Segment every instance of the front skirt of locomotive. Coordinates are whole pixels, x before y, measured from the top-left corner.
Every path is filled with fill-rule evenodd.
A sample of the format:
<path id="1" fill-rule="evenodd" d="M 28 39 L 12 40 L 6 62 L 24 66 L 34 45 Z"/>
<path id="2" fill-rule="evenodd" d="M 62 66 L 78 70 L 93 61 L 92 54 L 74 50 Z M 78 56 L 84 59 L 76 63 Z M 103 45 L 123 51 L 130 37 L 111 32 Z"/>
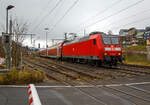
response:
<path id="1" fill-rule="evenodd" d="M 115 63 L 122 62 L 123 59 L 122 56 L 104 56 L 104 61 L 102 62 L 109 63 Z"/>

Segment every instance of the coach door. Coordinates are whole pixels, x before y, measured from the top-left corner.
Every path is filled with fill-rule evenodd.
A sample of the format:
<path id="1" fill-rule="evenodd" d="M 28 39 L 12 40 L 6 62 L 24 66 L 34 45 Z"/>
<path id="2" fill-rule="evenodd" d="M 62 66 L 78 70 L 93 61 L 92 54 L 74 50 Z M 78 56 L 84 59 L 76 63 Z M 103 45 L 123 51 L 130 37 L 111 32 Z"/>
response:
<path id="1" fill-rule="evenodd" d="M 59 56 L 59 47 L 57 47 L 57 56 Z"/>

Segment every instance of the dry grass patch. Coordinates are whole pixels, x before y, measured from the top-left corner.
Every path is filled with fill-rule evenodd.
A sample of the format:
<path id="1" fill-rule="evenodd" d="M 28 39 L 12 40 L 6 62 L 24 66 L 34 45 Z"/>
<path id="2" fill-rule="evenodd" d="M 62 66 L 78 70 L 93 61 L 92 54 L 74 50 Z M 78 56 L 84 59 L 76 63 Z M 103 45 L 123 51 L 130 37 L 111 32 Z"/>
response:
<path id="1" fill-rule="evenodd" d="M 126 61 L 125 59 L 124 63 L 131 64 L 142 65 L 146 66 L 150 66 L 150 61 L 148 61 L 147 56 L 146 54 L 140 54 L 128 53 L 123 54 L 125 55 Z"/>
<path id="2" fill-rule="evenodd" d="M 3 85 L 19 84 L 23 84 L 38 83 L 43 82 L 45 80 L 45 76 L 46 77 L 44 72 L 39 70 L 38 71 L 32 70 L 20 70 L 18 71 L 14 69 L 14 70 L 11 71 L 11 72 L 4 74 L 0 74 L 0 84 Z"/>

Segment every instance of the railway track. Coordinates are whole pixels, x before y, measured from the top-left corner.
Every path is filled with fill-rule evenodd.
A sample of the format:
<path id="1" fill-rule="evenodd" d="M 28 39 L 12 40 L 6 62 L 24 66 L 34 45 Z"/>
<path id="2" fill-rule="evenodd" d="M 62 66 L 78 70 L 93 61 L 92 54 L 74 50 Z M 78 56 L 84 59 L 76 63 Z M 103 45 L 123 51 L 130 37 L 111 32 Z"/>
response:
<path id="1" fill-rule="evenodd" d="M 131 71 L 143 74 L 150 74 L 150 68 L 146 66 L 145 65 L 145 69 L 144 66 L 140 67 L 142 66 L 137 66 L 133 65 L 135 66 L 124 64 L 122 65 L 121 65 L 120 69 L 128 71 Z"/>
<path id="2" fill-rule="evenodd" d="M 67 81 L 73 79 L 73 80 L 77 78 L 78 77 L 73 76 L 68 73 L 64 73 L 61 71 L 59 71 L 51 67 L 51 68 L 42 64 L 41 64 L 34 62 L 28 60 L 27 62 L 31 63 L 33 68 L 36 68 L 44 70 L 49 78 L 53 79 L 62 83 L 64 82 L 62 81 Z"/>
<path id="3" fill-rule="evenodd" d="M 64 65 L 51 62 L 51 64 L 56 65 L 54 66 L 56 70 L 57 69 L 61 70 L 65 72 L 72 72 L 76 74 L 76 73 L 80 75 L 88 77 L 92 79 L 104 79 L 99 76 L 95 74 L 94 75 L 90 73 L 82 71 L 83 70 L 79 70 L 77 69 L 72 67 L 64 66 Z M 48 62 L 44 64 L 47 66 L 49 66 L 49 62 Z M 79 77 L 80 77 L 80 76 L 79 75 Z"/>
<path id="4" fill-rule="evenodd" d="M 73 73 L 78 75 L 78 79 L 79 78 L 82 76 L 87 77 L 91 79 L 104 79 L 98 75 L 89 73 L 82 70 L 80 70 L 76 68 L 63 65 L 58 63 L 47 61 L 43 60 L 45 59 L 39 59 L 41 60 L 41 64 L 42 64 L 49 67 L 54 69 L 58 69 L 59 71 L 58 72 L 62 71 L 67 73 L 68 72 Z"/>
<path id="5" fill-rule="evenodd" d="M 127 75 L 132 76 L 136 76 L 148 74 L 149 76 L 150 72 L 146 70 L 137 70 L 137 68 L 133 68 L 135 69 L 127 67 L 115 68 L 111 68 L 97 67 L 92 67 L 91 70 L 89 65 L 88 68 L 89 66 L 88 71 L 93 71 L 95 71 L 93 70 L 99 71 L 99 75 L 101 75 L 101 74 L 105 76 L 111 76 L 107 74 L 106 72 L 111 71 L 110 72 L 109 74 L 112 73 L 112 75 L 115 71 L 116 74 L 115 75 L 122 77 Z M 74 64 L 69 65 L 75 67 L 73 68 L 83 69 L 83 70 L 87 71 L 88 70 L 85 70 L 87 68 L 83 68 L 79 67 L 84 65 L 80 64 L 76 64 L 78 65 Z M 106 71 L 105 73 L 100 71 Z"/>
<path id="6" fill-rule="evenodd" d="M 42 67 L 40 67 L 39 66 L 37 67 L 37 65 L 35 63 L 33 64 L 33 62 L 27 61 L 25 60 L 22 62 L 29 67 L 28 68 L 33 70 L 43 69 Z M 50 72 L 48 70 L 44 69 L 44 71 L 46 71 L 46 74 L 48 78 L 52 79 L 53 80 L 57 81 L 57 82 L 63 82 L 59 79 L 58 78 L 50 74 Z M 39 68 L 37 69 L 37 68 Z"/>
<path id="7" fill-rule="evenodd" d="M 93 82 L 93 80 L 97 79 L 101 79 L 101 77 L 99 77 L 96 75 L 91 74 L 84 72 L 78 72 L 78 70 L 72 70 L 72 67 L 71 70 L 63 66 L 64 67 L 60 66 L 59 66 L 55 64 L 56 65 L 52 64 L 54 65 L 48 63 L 47 65 L 47 63 L 43 63 L 43 61 L 41 62 L 34 62 L 34 61 L 32 62 L 28 60 L 28 62 L 31 62 L 29 63 L 35 65 L 31 67 L 34 67 L 44 69 L 47 73 L 48 77 L 49 77 L 55 80 L 59 81 L 59 78 L 60 80 L 62 76 L 65 81 L 68 80 L 70 81 L 68 82 L 73 82 L 72 86 L 73 84 L 77 85 L 79 82 L 80 81 L 83 85 L 85 82 L 86 80 L 86 84 L 90 85 L 89 82 Z M 77 80 L 78 82 L 74 82 Z M 58 79 L 57 77 L 58 75 Z M 84 80 L 84 83 L 83 82 Z"/>
<path id="8" fill-rule="evenodd" d="M 51 73 L 47 72 L 48 75 L 55 80 L 57 80 L 57 81 L 62 83 L 67 86 L 71 86 L 76 90 L 80 92 L 85 95 L 86 95 L 91 98 L 93 99 L 101 105 L 109 105 L 106 103 L 102 101 L 104 100 L 101 100 L 97 97 L 92 94 L 89 93 L 84 90 L 85 89 L 74 87 L 76 85 L 72 84 L 73 83 L 65 80 L 52 75 Z M 33 64 L 33 62 L 27 61 L 30 63 L 27 63 L 31 66 L 29 67 L 35 68 L 36 66 L 40 67 L 39 66 L 38 64 L 37 66 L 34 61 L 34 63 L 35 65 L 31 65 L 31 62 Z M 94 83 L 90 82 L 85 80 L 85 83 L 86 81 L 89 85 L 96 86 Z M 96 87 L 99 88 L 101 87 Z M 42 67 L 43 69 L 43 66 Z M 47 67 L 47 69 L 48 69 L 48 68 Z"/>
<path id="9" fill-rule="evenodd" d="M 100 105 L 109 105 L 104 102 L 98 98 L 93 95 L 86 92 L 82 89 L 81 88 L 73 87 L 76 85 L 72 84 L 73 83 L 57 77 L 57 76 L 54 76 L 48 72 L 47 72 L 47 74 L 51 78 L 59 82 L 63 83 L 64 85 L 66 85 L 66 86 L 72 86 L 74 89 L 76 89 L 77 91 L 81 92 L 82 94 L 87 95 L 89 97 L 95 100 L 96 102 L 98 102 Z M 32 63 L 33 64 L 33 62 L 27 61 L 30 62 L 30 63 L 28 63 L 30 65 L 31 68 L 35 68 L 36 66 L 39 66 L 39 65 L 36 64 L 34 62 L 35 66 L 34 65 L 32 65 L 30 63 Z M 43 67 L 43 66 L 40 65 L 40 67 Z M 65 76 L 66 74 L 64 74 Z M 69 76 L 69 77 L 71 77 Z M 26 63 L 27 64 L 27 63 Z M 44 67 L 45 68 L 45 67 Z M 48 68 L 47 68 L 48 69 Z M 61 73 L 62 74 L 62 73 Z M 73 78 L 74 78 L 74 77 Z M 89 83 L 88 84 L 89 84 Z"/>
<path id="10" fill-rule="evenodd" d="M 150 66 L 137 65 L 131 64 L 122 64 L 122 66 L 135 67 L 137 67 L 141 69 L 143 68 L 144 69 L 150 70 Z"/>
<path id="11" fill-rule="evenodd" d="M 120 65 L 122 66 L 118 68 L 112 68 L 98 67 L 93 67 L 92 69 L 93 71 L 93 68 L 99 70 L 111 71 L 111 73 L 115 72 L 119 73 L 118 77 L 121 73 L 121 77 L 122 76 L 124 76 L 122 74 L 133 75 L 133 76 L 146 75 L 150 75 L 150 68 L 149 70 L 150 67 L 147 66 L 146 67 L 146 71 L 144 67 L 145 67 L 145 66 L 138 66 L 136 68 L 135 64 L 134 66 L 130 65 L 129 66 L 125 64 L 122 64 L 124 65 Z M 80 68 L 78 66 L 75 68 Z M 71 66 L 73 66 L 72 64 Z"/>
<path id="12" fill-rule="evenodd" d="M 65 65 L 61 66 L 61 64 L 58 64 L 47 62 L 46 63 L 38 64 L 35 65 L 39 67 L 41 66 L 43 68 L 48 69 L 52 68 L 50 69 L 58 69 L 54 72 L 59 72 L 59 74 L 67 75 L 68 75 L 68 74 L 66 74 L 66 71 L 70 71 L 73 69 L 72 67 L 71 70 L 70 69 L 70 66 L 69 68 L 64 66 Z M 63 79 L 60 79 L 60 78 L 48 73 L 49 76 L 54 79 L 64 84 L 65 85 L 73 86 L 73 87 L 82 93 L 92 98 L 96 101 L 103 105 L 107 105 L 108 104 L 102 101 L 104 100 L 101 100 L 98 98 L 94 96 L 93 95 L 88 93 L 83 90 L 83 89 L 74 87 L 74 84 L 72 84 L 72 82 L 67 81 Z M 143 97 L 137 96 L 131 93 L 129 93 L 125 91 L 118 89 L 114 88 L 116 87 L 106 86 L 102 86 L 104 87 L 99 86 L 94 82 L 89 81 L 85 80 L 83 81 L 86 82 L 90 85 L 93 86 L 98 89 L 101 88 L 101 89 L 103 88 L 107 89 L 105 88 L 109 89 L 119 92 L 128 96 L 136 98 L 146 102 L 150 102 L 148 99 L 144 99 Z M 140 91 L 147 94 L 150 94 L 150 92 L 139 88 L 133 87 L 135 86 L 131 86 L 123 85 L 123 86 L 134 89 L 138 91 Z M 132 70 L 132 72 L 128 70 L 125 70 L 130 73 L 128 74 L 137 75 L 141 75 L 139 74 L 144 72 L 134 73 Z M 70 78 L 77 79 L 78 77 L 73 76 L 69 76 L 72 74 L 69 74 L 68 78 L 69 77 Z M 118 95 L 112 92 L 111 94 L 112 94 L 119 97 Z M 121 83 L 117 83 L 111 82 L 110 83 L 115 84 L 119 84 Z M 93 78 L 93 74 L 94 75 L 93 73 L 92 77 L 90 76 L 92 75 L 88 76 L 91 78 Z M 132 102 L 134 104 L 132 105 L 136 105 L 136 103 Z M 80 72 L 76 72 L 77 74 L 79 73 L 80 75 Z M 125 100 L 127 99 L 123 98 L 121 99 Z M 62 70 L 61 72 L 58 70 Z M 116 72 L 119 70 L 115 70 Z M 32 63 L 34 62 L 29 62 Z M 36 66 L 31 66 L 34 67 Z M 108 69 L 111 70 L 113 69 Z M 120 73 L 120 68 L 119 71 Z"/>
<path id="13" fill-rule="evenodd" d="M 65 73 L 68 68 L 68 72 L 72 71 L 77 72 L 80 74 L 85 74 L 90 77 L 93 78 L 101 79 L 103 80 L 107 78 L 109 79 L 113 78 L 124 77 L 141 76 L 145 75 L 149 75 L 150 73 L 148 70 L 135 69 L 127 67 L 115 68 L 111 69 L 113 68 L 96 67 L 89 68 L 92 66 L 88 66 L 87 68 L 82 68 L 82 67 L 87 65 L 79 64 L 71 64 L 71 62 L 69 66 L 63 65 L 62 66 L 61 62 L 54 62 L 48 59 L 38 58 L 39 59 L 48 64 L 53 63 L 51 64 L 58 65 L 56 66 L 62 70 L 63 69 L 65 69 Z M 93 72 L 90 72 L 91 71 Z"/>

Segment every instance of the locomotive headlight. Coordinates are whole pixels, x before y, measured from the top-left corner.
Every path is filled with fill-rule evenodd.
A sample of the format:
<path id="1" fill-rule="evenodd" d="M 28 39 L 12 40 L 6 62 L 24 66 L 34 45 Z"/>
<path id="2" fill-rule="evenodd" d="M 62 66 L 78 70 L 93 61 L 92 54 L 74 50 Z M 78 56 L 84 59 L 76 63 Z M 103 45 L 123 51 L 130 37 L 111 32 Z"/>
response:
<path id="1" fill-rule="evenodd" d="M 105 51 L 111 51 L 111 48 L 105 48 Z"/>
<path id="2" fill-rule="evenodd" d="M 122 53 L 118 53 L 119 57 L 121 54 Z"/>
<path id="3" fill-rule="evenodd" d="M 116 51 L 121 51 L 121 48 L 115 48 Z"/>
<path id="4" fill-rule="evenodd" d="M 104 56 L 107 56 L 108 54 L 109 53 L 104 53 Z"/>

